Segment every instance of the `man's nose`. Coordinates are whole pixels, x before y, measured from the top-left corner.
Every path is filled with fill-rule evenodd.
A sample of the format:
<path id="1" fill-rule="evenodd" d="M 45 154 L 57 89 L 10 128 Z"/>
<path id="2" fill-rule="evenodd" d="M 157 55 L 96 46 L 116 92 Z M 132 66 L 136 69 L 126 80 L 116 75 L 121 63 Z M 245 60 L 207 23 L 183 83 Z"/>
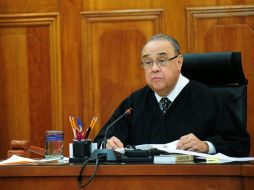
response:
<path id="1" fill-rule="evenodd" d="M 152 68 L 152 71 L 156 71 L 160 70 L 160 67 L 157 62 L 153 62 L 152 66 L 151 70 Z"/>

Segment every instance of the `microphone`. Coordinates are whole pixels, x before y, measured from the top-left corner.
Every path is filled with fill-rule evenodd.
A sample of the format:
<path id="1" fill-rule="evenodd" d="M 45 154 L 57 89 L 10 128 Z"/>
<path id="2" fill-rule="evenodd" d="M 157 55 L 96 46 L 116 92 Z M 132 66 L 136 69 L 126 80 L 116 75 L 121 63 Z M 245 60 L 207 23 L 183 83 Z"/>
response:
<path id="1" fill-rule="evenodd" d="M 105 131 L 104 138 L 103 143 L 102 141 L 103 145 L 103 148 L 106 149 L 107 139 L 107 133 L 109 129 L 123 117 L 126 115 L 129 115 L 131 112 L 132 108 L 127 109 L 124 113 L 125 114 L 123 114 L 115 120 L 109 125 L 107 127 Z"/>
<path id="2" fill-rule="evenodd" d="M 116 152 L 112 149 L 106 149 L 107 139 L 107 133 L 110 128 L 122 118 L 126 115 L 129 115 L 131 112 L 132 108 L 128 108 L 126 111 L 110 124 L 107 127 L 104 134 L 104 140 L 102 141 L 103 145 L 103 149 L 98 149 L 94 150 L 94 151 L 89 159 L 92 160 L 94 160 L 98 158 L 103 159 L 101 158 L 106 158 L 107 161 L 115 161 L 119 159 L 117 158 L 121 156 L 121 154 Z"/>

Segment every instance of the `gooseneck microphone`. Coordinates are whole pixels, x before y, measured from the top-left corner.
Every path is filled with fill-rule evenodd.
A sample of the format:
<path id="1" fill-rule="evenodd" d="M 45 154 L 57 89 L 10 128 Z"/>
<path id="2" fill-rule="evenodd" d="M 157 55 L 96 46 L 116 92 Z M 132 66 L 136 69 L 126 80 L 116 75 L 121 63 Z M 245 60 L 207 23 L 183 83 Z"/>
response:
<path id="1" fill-rule="evenodd" d="M 107 133 L 109 129 L 123 117 L 126 115 L 129 115 L 131 112 L 132 108 L 128 108 L 122 115 L 115 120 L 109 125 L 107 127 L 105 131 L 104 138 L 103 143 L 102 141 L 103 145 L 103 148 L 106 149 L 107 139 Z"/>
<path id="2" fill-rule="evenodd" d="M 103 143 L 102 146 L 104 148 L 100 149 L 96 149 L 92 154 L 89 159 L 92 160 L 96 160 L 94 159 L 100 158 L 100 160 L 113 161 L 115 161 L 119 159 L 120 153 L 115 152 L 113 149 L 106 149 L 107 139 L 107 134 L 109 129 L 122 118 L 126 115 L 130 114 L 132 109 L 133 108 L 128 108 L 126 111 L 110 124 L 107 127 L 104 134 L 104 138 L 102 142 Z"/>
<path id="3" fill-rule="evenodd" d="M 78 186 L 81 188 L 86 187 L 94 178 L 96 174 L 97 169 L 99 164 L 99 160 L 108 161 L 116 161 L 120 159 L 121 158 L 121 154 L 116 152 L 112 149 L 106 149 L 107 137 L 107 133 L 110 128 L 123 117 L 131 113 L 132 108 L 129 108 L 121 115 L 109 125 L 107 127 L 104 134 L 103 147 L 103 149 L 98 149 L 94 150 L 92 154 L 82 165 L 79 176 L 77 178 Z M 96 163 L 95 168 L 93 173 L 89 178 L 83 185 L 82 183 L 82 176 L 84 169 L 89 161 L 96 161 Z"/>

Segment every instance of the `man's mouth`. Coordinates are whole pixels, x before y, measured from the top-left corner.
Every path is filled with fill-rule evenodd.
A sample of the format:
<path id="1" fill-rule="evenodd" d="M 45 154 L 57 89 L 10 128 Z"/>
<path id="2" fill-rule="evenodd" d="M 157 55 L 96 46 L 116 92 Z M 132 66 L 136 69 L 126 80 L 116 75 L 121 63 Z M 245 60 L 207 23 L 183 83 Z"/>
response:
<path id="1" fill-rule="evenodd" d="M 152 79 L 151 77 L 152 81 L 159 81 L 163 78 L 159 77 L 152 77 Z"/>

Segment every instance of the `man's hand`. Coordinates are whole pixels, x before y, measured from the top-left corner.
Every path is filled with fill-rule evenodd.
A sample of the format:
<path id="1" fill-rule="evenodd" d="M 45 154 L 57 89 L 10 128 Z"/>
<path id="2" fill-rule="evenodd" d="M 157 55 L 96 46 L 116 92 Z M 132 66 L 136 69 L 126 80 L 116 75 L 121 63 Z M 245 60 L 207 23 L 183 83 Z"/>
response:
<path id="1" fill-rule="evenodd" d="M 176 146 L 177 146 L 178 149 L 192 151 L 206 153 L 208 153 L 209 149 L 209 148 L 208 144 L 204 141 L 202 141 L 195 136 L 194 134 L 190 133 L 190 134 L 183 136 L 179 139 L 179 141 Z"/>
<path id="2" fill-rule="evenodd" d="M 111 138 L 107 140 L 106 148 L 108 149 L 112 149 L 123 148 L 123 143 L 116 137 L 115 136 L 111 137 Z"/>

